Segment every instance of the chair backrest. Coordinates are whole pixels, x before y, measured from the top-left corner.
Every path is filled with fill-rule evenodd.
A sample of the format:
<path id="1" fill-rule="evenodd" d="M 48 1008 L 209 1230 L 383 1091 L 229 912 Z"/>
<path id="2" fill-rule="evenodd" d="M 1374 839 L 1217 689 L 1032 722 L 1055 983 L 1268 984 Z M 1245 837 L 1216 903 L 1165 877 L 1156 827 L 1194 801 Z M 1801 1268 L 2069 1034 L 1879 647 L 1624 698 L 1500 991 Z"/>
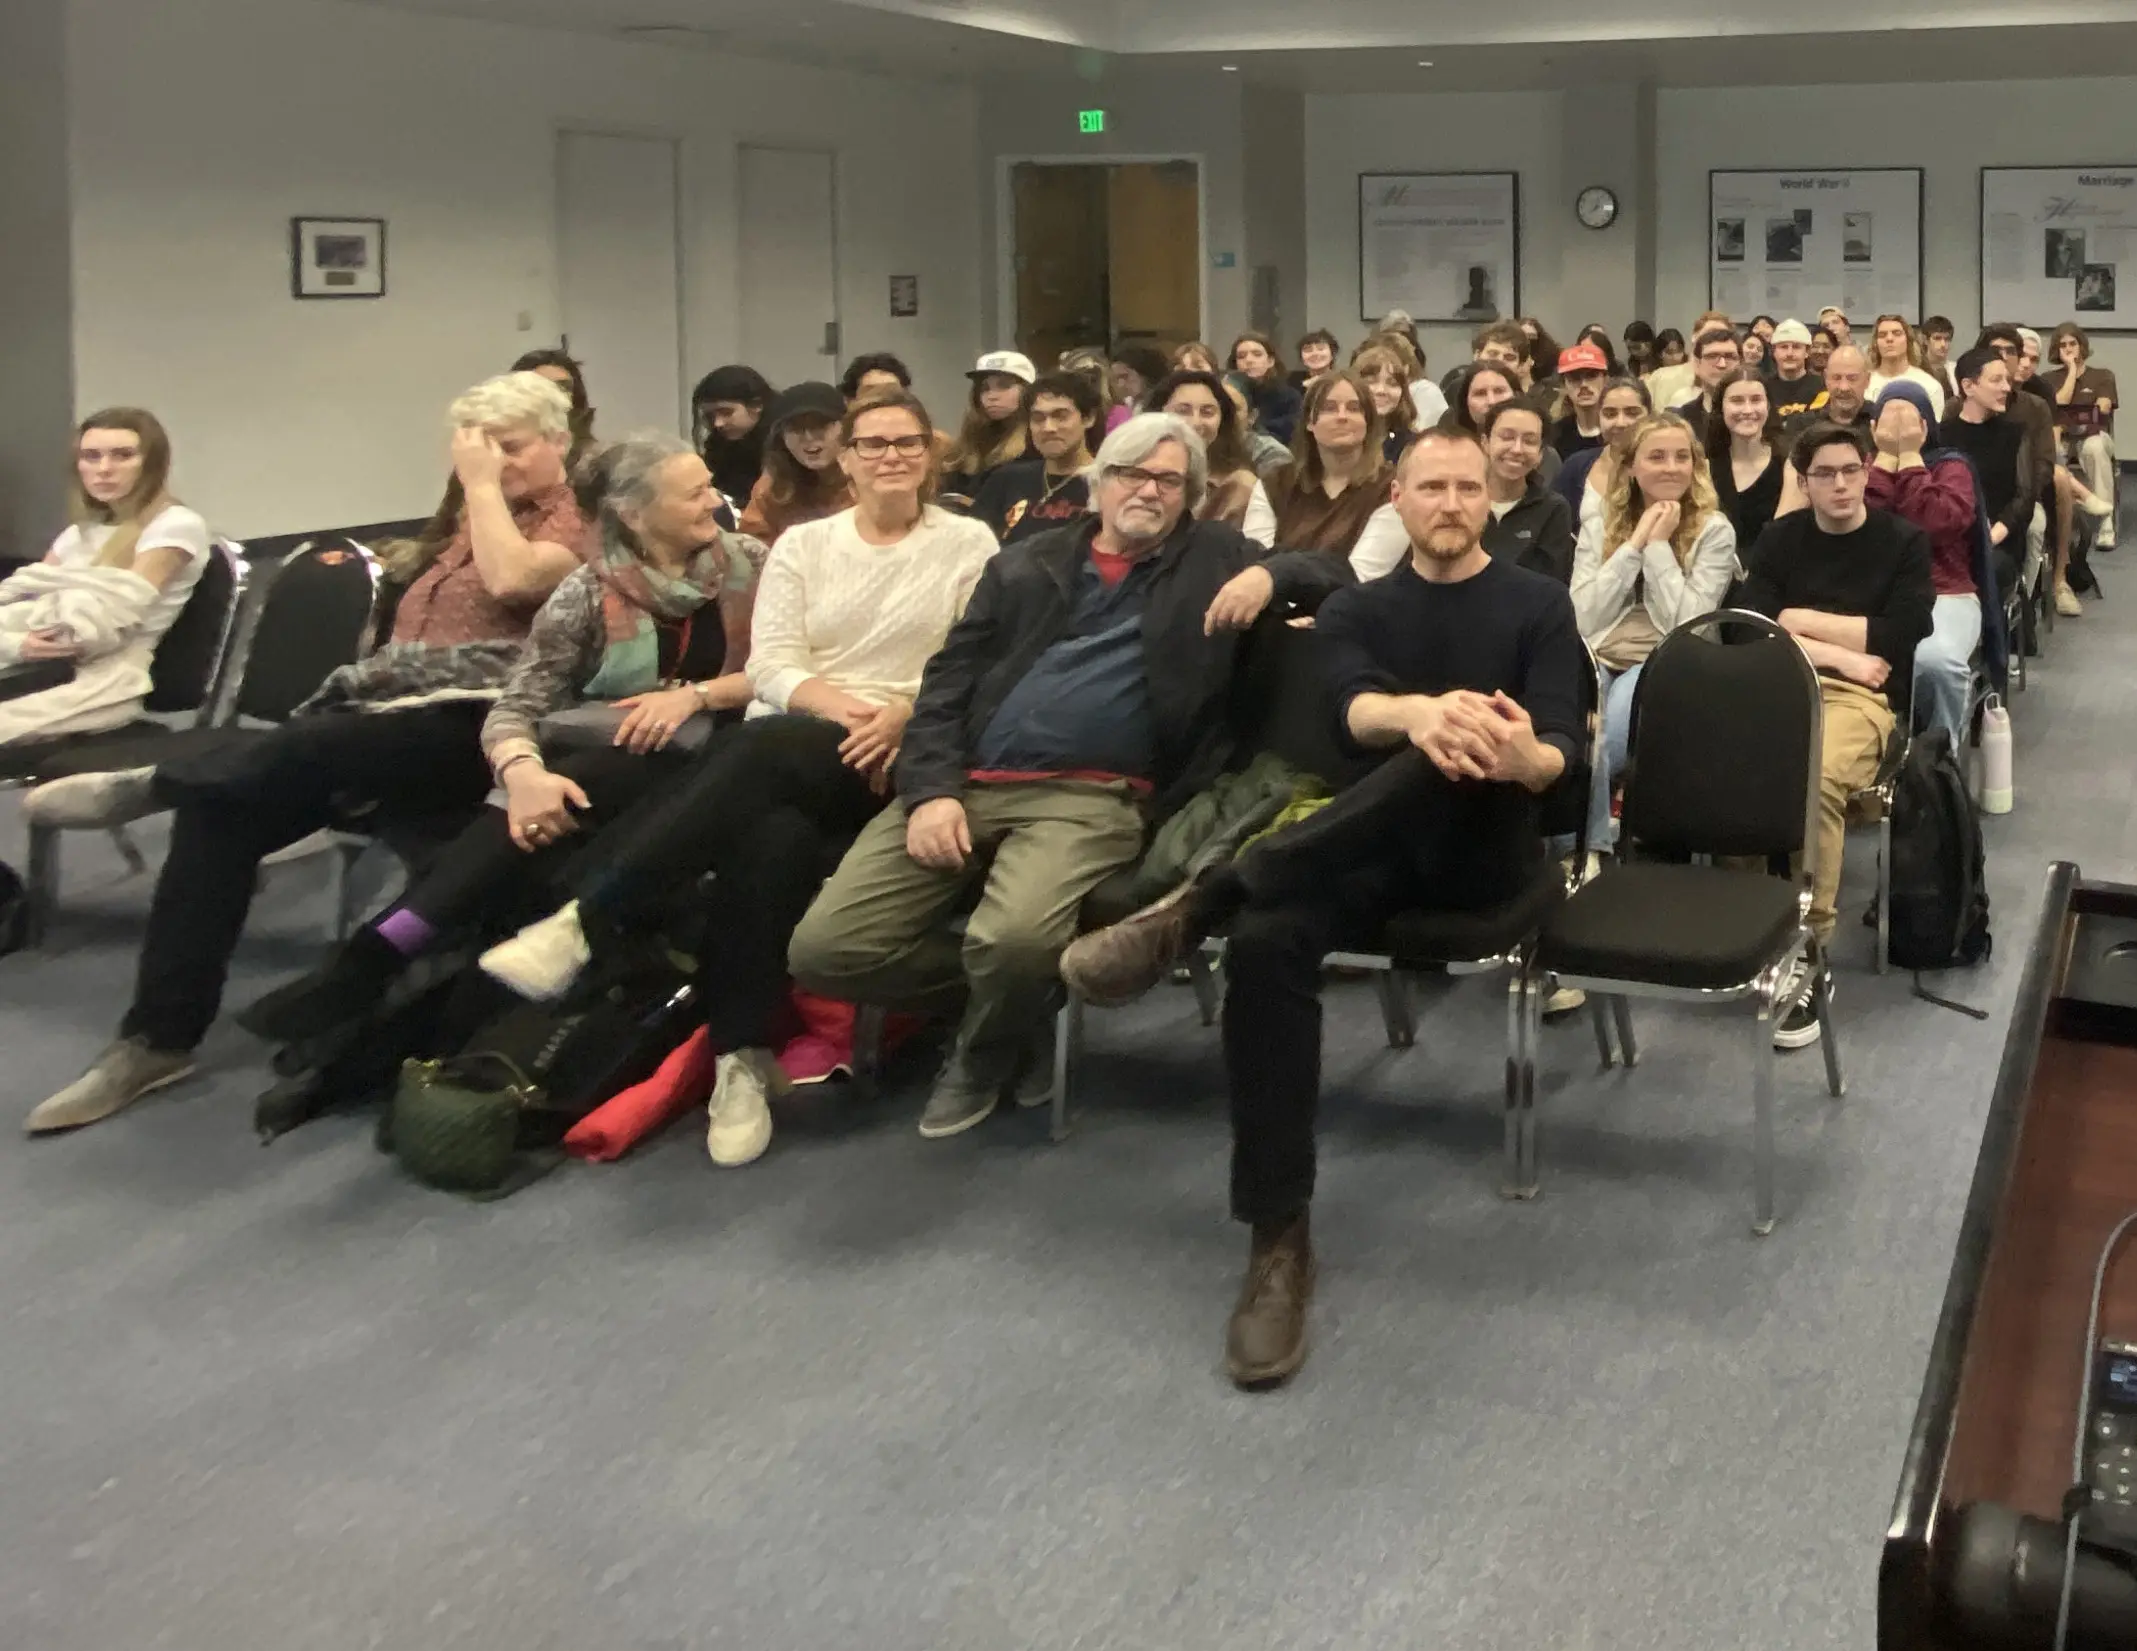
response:
<path id="1" fill-rule="evenodd" d="M 1797 642 L 1770 619 L 1746 610 L 1718 610 L 1675 628 L 1650 654 L 1634 693 L 1622 830 L 1640 850 L 1656 855 L 1701 854 L 1762 857 L 1802 853 L 1806 886 L 1813 871 L 1822 746 L 1822 701 L 1816 671 Z"/>
<path id="2" fill-rule="evenodd" d="M 212 710 L 247 579 L 247 568 L 238 546 L 218 538 L 211 542 L 209 558 L 178 616 L 157 644 L 151 663 L 151 686 L 143 709 L 160 714 L 199 712 L 205 718 Z"/>
<path id="3" fill-rule="evenodd" d="M 1602 684 L 1599 662 L 1584 639 L 1583 644 L 1584 668 L 1581 683 L 1582 728 L 1586 736 L 1578 760 L 1542 795 L 1539 814 L 1540 830 L 1547 837 L 1573 836 L 1583 858 L 1590 845 L 1587 840 L 1592 779 L 1603 761 Z"/>
<path id="4" fill-rule="evenodd" d="M 1350 755 L 1338 743 L 1337 708 L 1324 645 L 1315 630 L 1290 625 L 1276 619 L 1265 619 L 1244 639 L 1235 688 L 1238 725 L 1246 731 L 1249 751 L 1273 753 L 1300 770 L 1316 775 L 1339 791 L 1372 769 L 1374 760 Z"/>
<path id="5" fill-rule="evenodd" d="M 280 723 L 317 689 L 329 673 L 356 659 L 375 596 L 378 566 L 368 550 L 350 539 L 331 537 L 307 541 L 291 552 L 273 575 L 252 626 L 234 708 L 239 716 Z"/>

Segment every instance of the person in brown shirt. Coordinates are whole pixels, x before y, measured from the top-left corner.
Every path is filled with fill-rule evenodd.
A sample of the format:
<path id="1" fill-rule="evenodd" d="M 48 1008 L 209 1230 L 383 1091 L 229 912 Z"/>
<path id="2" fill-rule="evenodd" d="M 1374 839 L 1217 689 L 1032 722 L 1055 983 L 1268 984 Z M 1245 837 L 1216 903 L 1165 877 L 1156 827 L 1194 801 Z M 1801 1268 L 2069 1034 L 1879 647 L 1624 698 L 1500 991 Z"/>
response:
<path id="1" fill-rule="evenodd" d="M 1326 374 L 1308 392 L 1300 417 L 1296 462 L 1290 470 L 1258 485 L 1241 528 L 1248 538 L 1268 548 L 1321 551 L 1348 558 L 1372 513 L 1389 502 L 1392 471 L 1384 457 L 1384 425 L 1367 385 L 1348 370 Z"/>
<path id="2" fill-rule="evenodd" d="M 571 437 L 569 399 L 556 385 L 530 371 L 488 380 L 452 405 L 451 458 L 465 501 L 452 538 L 401 599 L 388 647 L 337 674 L 336 708 L 300 713 L 271 732 L 156 768 L 54 783 L 96 793 L 64 800 L 95 816 L 65 823 L 111 823 L 166 807 L 175 810 L 170 843 L 153 898 L 133 996 L 114 1041 L 82 1076 L 37 1106 L 25 1124 L 31 1134 L 75 1128 L 102 1119 L 192 1071 L 194 1051 L 214 1020 L 263 858 L 325 827 L 359 819 L 371 830 L 383 819 L 473 816 L 492 784 L 478 736 L 488 705 L 542 602 L 584 556 L 585 525 L 564 468 Z"/>
<path id="3" fill-rule="evenodd" d="M 1204 441 L 1208 466 L 1208 486 L 1195 518 L 1240 527 L 1259 483 L 1251 463 L 1246 438 L 1247 430 L 1237 404 L 1216 372 L 1178 367 L 1159 380 L 1147 394 L 1142 410 L 1167 413 L 1181 419 Z"/>
<path id="4" fill-rule="evenodd" d="M 2052 390 L 2051 409 L 2061 438 L 2071 453 L 2088 491 L 2095 497 L 2113 504 L 2117 458 L 2113 438 L 2115 409 L 2120 397 L 2114 372 L 2090 365 L 2090 340 L 2082 327 L 2067 321 L 2056 328 L 2049 342 L 2054 365 L 2043 375 Z M 2106 551 L 2114 548 L 2115 518 L 2111 511 L 2099 520 L 2094 547 Z"/>
<path id="5" fill-rule="evenodd" d="M 768 429 L 763 470 L 738 521 L 739 531 L 771 548 L 781 533 L 797 523 L 828 518 L 854 505 L 852 489 L 839 465 L 838 430 L 847 406 L 837 387 L 812 380 L 792 386 L 774 398 L 764 418 Z"/>

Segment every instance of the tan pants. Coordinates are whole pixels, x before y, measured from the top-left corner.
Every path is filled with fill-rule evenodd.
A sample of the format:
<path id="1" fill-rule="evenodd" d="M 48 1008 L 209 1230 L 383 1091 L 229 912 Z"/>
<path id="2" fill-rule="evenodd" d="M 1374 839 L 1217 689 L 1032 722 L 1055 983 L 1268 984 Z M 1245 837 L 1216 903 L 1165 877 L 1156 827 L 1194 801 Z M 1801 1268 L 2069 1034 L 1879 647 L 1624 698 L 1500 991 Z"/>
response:
<path id="1" fill-rule="evenodd" d="M 1822 945 L 1829 941 L 1836 924 L 1836 901 L 1841 878 L 1848 796 L 1874 782 L 1896 719 L 1882 695 L 1852 682 L 1822 676 L 1823 728 L 1817 856 L 1809 924 Z"/>
<path id="2" fill-rule="evenodd" d="M 978 1086 L 1009 1082 L 1057 987 L 1059 955 L 1078 930 L 1078 910 L 1085 896 L 1112 872 L 1133 862 L 1143 849 L 1142 810 L 1126 785 L 1063 780 L 973 785 L 963 799 L 975 853 L 959 872 L 918 865 L 906 851 L 907 810 L 895 802 L 871 820 L 823 888 L 793 936 L 789 957 L 793 978 L 807 989 L 834 998 L 926 1011 L 947 1012 L 970 992 L 951 1058 L 962 1080 Z M 977 883 L 983 886 L 961 939 L 948 926 Z"/>

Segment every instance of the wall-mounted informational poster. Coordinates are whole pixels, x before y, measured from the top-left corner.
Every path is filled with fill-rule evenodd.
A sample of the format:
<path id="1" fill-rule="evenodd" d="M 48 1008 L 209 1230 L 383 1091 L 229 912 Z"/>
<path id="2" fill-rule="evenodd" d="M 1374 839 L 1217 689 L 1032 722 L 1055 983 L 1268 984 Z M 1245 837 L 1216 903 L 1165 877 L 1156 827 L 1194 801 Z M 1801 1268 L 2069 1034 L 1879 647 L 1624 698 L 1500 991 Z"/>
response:
<path id="1" fill-rule="evenodd" d="M 1360 289 L 1361 319 L 1370 322 L 1399 307 L 1420 323 L 1484 322 L 1520 313 L 1519 183 L 1516 172 L 1471 173 L 1367 173 L 1359 176 Z"/>
<path id="2" fill-rule="evenodd" d="M 2137 331 L 2137 165 L 2120 166 L 1981 169 L 1981 281 L 1983 320 L 2008 320 L 2046 328 L 2071 319 L 2090 332 Z M 2123 289 L 2118 278 L 2127 267 L 2133 286 Z"/>
<path id="3" fill-rule="evenodd" d="M 1710 171 L 1710 304 L 1741 322 L 1761 313 L 1814 325 L 1819 309 L 1838 304 L 1856 325 L 1880 313 L 1898 312 L 1917 322 L 1922 314 L 1922 171 L 1918 168 Z"/>

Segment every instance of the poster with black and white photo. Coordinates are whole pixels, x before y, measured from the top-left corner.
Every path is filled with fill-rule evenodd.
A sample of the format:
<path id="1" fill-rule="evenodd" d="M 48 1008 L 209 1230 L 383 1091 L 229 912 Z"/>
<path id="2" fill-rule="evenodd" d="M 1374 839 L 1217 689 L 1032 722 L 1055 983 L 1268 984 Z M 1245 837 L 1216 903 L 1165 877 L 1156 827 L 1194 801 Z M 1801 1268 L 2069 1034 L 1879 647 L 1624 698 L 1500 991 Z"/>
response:
<path id="1" fill-rule="evenodd" d="M 2126 306 L 2119 292 L 2119 268 L 2137 254 L 2137 165 L 2051 168 L 1984 168 L 1981 173 L 1981 289 L 1984 316 L 2047 328 L 2075 318 L 2090 332 L 2137 331 L 2137 288 Z"/>
<path id="2" fill-rule="evenodd" d="M 1519 182 L 1515 172 L 1479 173 L 1371 173 L 1359 175 L 1360 319 L 1374 322 L 1391 309 L 1405 309 L 1417 322 L 1475 323 L 1520 313 Z"/>
<path id="3" fill-rule="evenodd" d="M 1862 170 L 1710 171 L 1710 304 L 1742 320 L 1761 313 L 1813 323 L 1819 309 L 1836 303 L 1854 318 L 1894 311 L 1921 316 L 1922 173 L 1918 167 Z"/>

